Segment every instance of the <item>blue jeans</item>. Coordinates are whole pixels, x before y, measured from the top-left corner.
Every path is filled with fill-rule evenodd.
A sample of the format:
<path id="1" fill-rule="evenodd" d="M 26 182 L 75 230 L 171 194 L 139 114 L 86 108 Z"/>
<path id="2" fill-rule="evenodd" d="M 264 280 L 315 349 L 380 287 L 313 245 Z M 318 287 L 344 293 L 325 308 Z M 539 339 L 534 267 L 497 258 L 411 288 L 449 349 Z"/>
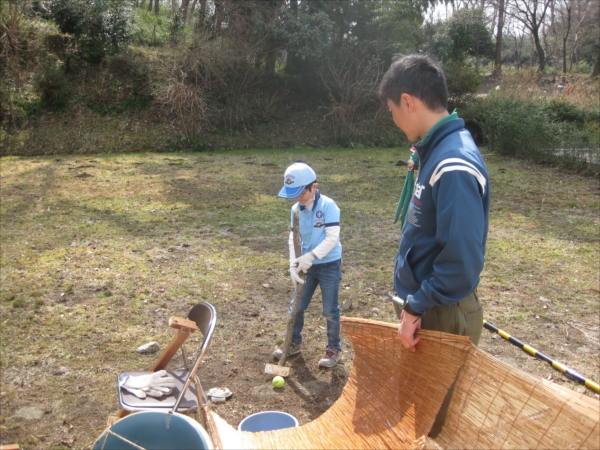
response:
<path id="1" fill-rule="evenodd" d="M 338 300 L 339 286 L 342 278 L 341 269 L 341 259 L 329 263 L 317 264 L 312 265 L 308 270 L 306 276 L 303 293 L 301 298 L 294 324 L 292 339 L 292 343 L 299 344 L 303 341 L 301 332 L 304 325 L 304 313 L 310 302 L 317 286 L 321 287 L 323 309 L 322 312 L 327 321 L 327 336 L 328 340 L 327 347 L 331 347 L 341 351 L 340 338 L 340 311 Z"/>

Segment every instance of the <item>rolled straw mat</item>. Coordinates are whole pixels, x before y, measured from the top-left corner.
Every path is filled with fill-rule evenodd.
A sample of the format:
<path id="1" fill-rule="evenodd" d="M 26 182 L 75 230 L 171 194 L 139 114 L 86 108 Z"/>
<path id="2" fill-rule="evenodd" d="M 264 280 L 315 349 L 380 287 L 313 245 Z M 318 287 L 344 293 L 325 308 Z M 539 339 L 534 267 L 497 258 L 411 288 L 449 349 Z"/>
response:
<path id="1" fill-rule="evenodd" d="M 352 371 L 340 397 L 332 407 L 317 419 L 300 427 L 256 433 L 238 432 L 214 412 L 208 411 L 215 442 L 222 448 L 290 449 L 431 448 L 519 448 L 554 448 L 559 449 L 600 448 L 599 424 L 600 402 L 507 365 L 473 346 L 469 338 L 424 330 L 419 331 L 421 339 L 416 353 L 405 349 L 397 336 L 398 325 L 342 316 L 342 330 L 352 341 L 355 354 Z M 434 440 L 427 436 L 448 390 L 456 379 L 456 384 L 443 430 Z"/>

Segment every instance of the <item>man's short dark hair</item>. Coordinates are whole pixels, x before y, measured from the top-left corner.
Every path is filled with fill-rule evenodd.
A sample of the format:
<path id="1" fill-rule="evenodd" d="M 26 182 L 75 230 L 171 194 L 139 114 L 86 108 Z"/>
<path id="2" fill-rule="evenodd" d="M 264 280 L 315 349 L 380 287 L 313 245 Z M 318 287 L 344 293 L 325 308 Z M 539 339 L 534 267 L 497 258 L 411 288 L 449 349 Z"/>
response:
<path id="1" fill-rule="evenodd" d="M 430 110 L 435 111 L 448 108 L 448 94 L 445 76 L 440 67 L 427 55 L 405 55 L 395 60 L 385 74 L 379 86 L 379 95 L 382 101 L 392 100 L 395 104 L 399 104 L 401 95 L 405 93 L 416 97 L 424 103 Z"/>

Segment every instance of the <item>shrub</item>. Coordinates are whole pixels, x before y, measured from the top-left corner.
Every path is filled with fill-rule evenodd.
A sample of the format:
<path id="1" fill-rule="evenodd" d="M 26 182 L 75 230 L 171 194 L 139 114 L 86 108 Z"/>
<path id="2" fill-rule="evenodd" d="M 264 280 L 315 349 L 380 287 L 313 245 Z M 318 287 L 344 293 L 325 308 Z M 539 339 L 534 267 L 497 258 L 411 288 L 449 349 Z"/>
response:
<path id="1" fill-rule="evenodd" d="M 490 148 L 504 155 L 513 156 L 530 154 L 532 156 L 545 148 L 551 147 L 554 140 L 553 128 L 543 108 L 534 103 L 517 100 L 511 101 L 510 99 L 501 101 L 496 104 L 491 104 L 490 116 L 483 128 L 488 140 Z"/>
<path id="2" fill-rule="evenodd" d="M 39 77 L 31 76 L 45 70 L 42 65 L 56 50 L 54 43 L 68 40 L 67 36 L 60 34 L 56 26 L 46 21 L 33 19 L 27 15 L 18 15 L 17 19 L 9 17 L 6 10 L 0 8 L 0 29 L 5 29 L 0 34 L 0 126 L 3 130 L 12 132 L 19 129 L 28 123 L 28 118 L 40 109 L 41 103 L 38 95 L 33 95 L 33 91 L 37 89 L 33 82 Z M 56 80 L 50 84 L 56 85 Z"/>
<path id="3" fill-rule="evenodd" d="M 472 9 L 465 8 L 457 10 L 449 21 L 448 28 L 448 37 L 451 42 L 448 59 L 453 61 L 464 62 L 467 55 L 475 56 L 476 60 L 480 58 L 493 58 L 494 54 L 494 47 L 491 34 L 486 24 L 485 14 L 483 10 L 478 8 Z"/>
<path id="4" fill-rule="evenodd" d="M 450 62 L 444 65 L 444 71 L 448 88 L 449 100 L 453 105 L 456 104 L 461 105 L 471 96 L 478 92 L 479 87 L 483 80 L 483 78 L 475 68 L 466 66 L 464 64 L 456 62 Z"/>
<path id="5" fill-rule="evenodd" d="M 49 55 L 42 63 L 39 70 L 35 75 L 33 81 L 34 87 L 39 93 L 42 106 L 51 109 L 60 109 L 66 106 L 69 92 L 68 79 L 61 62 L 55 57 Z"/>
<path id="6" fill-rule="evenodd" d="M 574 114 L 572 108 L 559 108 L 556 104 L 550 106 L 541 101 L 516 99 L 512 97 L 504 97 L 499 94 L 492 94 L 485 98 L 476 99 L 460 112 L 464 119 L 477 125 L 482 131 L 491 149 L 503 155 L 520 157 L 543 162 L 559 163 L 568 167 L 580 167 L 590 161 L 590 155 L 597 151 L 600 144 L 596 126 L 580 126 L 574 121 L 559 121 L 557 111 L 562 112 L 564 117 L 579 119 L 579 114 Z"/>
<path id="7" fill-rule="evenodd" d="M 87 61 L 93 63 L 98 63 L 107 55 L 115 54 L 126 47 L 131 39 L 133 16 L 131 8 L 124 2 L 113 0 L 91 0 L 83 2 L 76 0 L 52 0 L 50 4 L 51 14 L 62 32 L 72 35 L 76 45 L 78 55 Z"/>
<path id="8" fill-rule="evenodd" d="M 143 8 L 137 8 L 134 14 L 136 14 L 132 32 L 132 42 L 137 45 L 156 46 L 162 46 L 169 42 L 170 36 L 170 21 L 162 13 L 158 15 L 147 11 Z"/>
<path id="9" fill-rule="evenodd" d="M 116 113 L 121 113 L 127 110 L 146 108 L 153 99 L 149 73 L 149 64 L 143 53 L 132 50 L 115 55 L 106 57 L 101 64 L 87 67 L 82 77 L 87 107 L 101 114 Z"/>
<path id="10" fill-rule="evenodd" d="M 560 122 L 566 122 L 575 124 L 581 127 L 587 122 L 594 122 L 598 123 L 600 114 L 600 109 L 590 110 L 579 108 L 571 103 L 558 99 L 554 99 L 549 102 L 545 108 L 552 120 Z"/>

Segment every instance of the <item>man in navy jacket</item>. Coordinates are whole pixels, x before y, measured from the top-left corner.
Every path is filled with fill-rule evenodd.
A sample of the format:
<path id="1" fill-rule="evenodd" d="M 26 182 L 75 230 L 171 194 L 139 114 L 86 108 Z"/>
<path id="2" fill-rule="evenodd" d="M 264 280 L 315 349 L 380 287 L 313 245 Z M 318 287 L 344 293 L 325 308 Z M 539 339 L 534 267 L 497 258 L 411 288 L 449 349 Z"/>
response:
<path id="1" fill-rule="evenodd" d="M 397 293 L 405 302 L 398 334 L 406 347 L 415 351 L 419 338 L 414 335 L 418 328 L 437 330 L 470 337 L 476 346 L 482 331 L 483 311 L 476 293 L 483 267 L 488 225 L 490 198 L 489 177 L 482 157 L 470 134 L 456 112 L 449 114 L 447 110 L 447 89 L 443 72 L 430 58 L 420 55 L 409 55 L 396 60 L 384 76 L 379 89 L 380 95 L 387 103 L 395 123 L 407 136 L 410 141 L 419 141 L 415 146 L 419 157 L 419 173 L 403 229 L 396 263 L 394 284 Z"/>
<path id="2" fill-rule="evenodd" d="M 448 114 L 448 96 L 445 77 L 442 71 L 429 57 L 421 55 L 408 55 L 396 60 L 387 71 L 379 87 L 380 98 L 386 101 L 395 123 L 415 145 L 419 160 L 419 171 L 414 191 L 404 223 L 394 273 L 394 289 L 405 302 L 398 333 L 405 347 L 415 351 L 419 340 L 415 333 L 420 328 L 467 336 L 477 345 L 483 328 L 483 310 L 476 291 L 483 267 L 488 227 L 490 200 L 489 176 L 481 155 L 462 119 L 458 118 L 456 111 Z M 453 386 L 449 391 L 428 436 L 434 437 L 441 431 L 453 390 Z"/>

